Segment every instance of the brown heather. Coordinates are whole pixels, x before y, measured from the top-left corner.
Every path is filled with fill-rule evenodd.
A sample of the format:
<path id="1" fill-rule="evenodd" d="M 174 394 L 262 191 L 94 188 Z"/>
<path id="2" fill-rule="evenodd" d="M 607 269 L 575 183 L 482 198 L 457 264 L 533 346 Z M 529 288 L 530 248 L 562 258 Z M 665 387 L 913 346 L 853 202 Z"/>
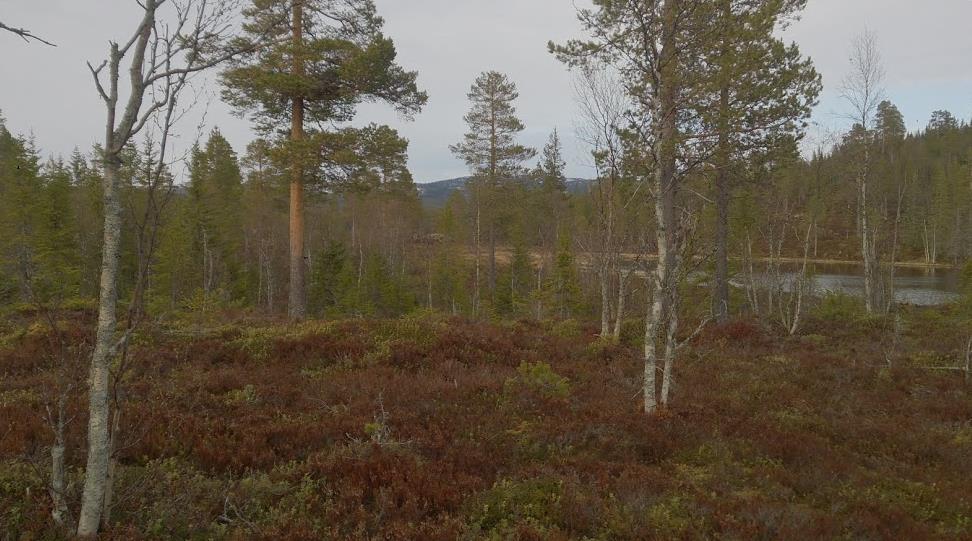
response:
<path id="1" fill-rule="evenodd" d="M 498 325 L 421 315 L 393 321 L 348 321 L 296 326 L 236 327 L 189 334 L 186 329 L 157 329 L 140 337 L 126 385 L 117 501 L 107 539 L 972 539 L 972 395 L 960 374 L 922 369 L 918 364 L 955 355 L 962 345 L 947 313 L 909 313 L 896 367 L 882 369 L 889 322 L 873 319 L 811 320 L 803 337 L 785 338 L 752 322 L 739 321 L 706 330 L 691 346 L 677 372 L 678 400 L 654 418 L 639 413 L 640 360 L 634 343 L 602 344 L 587 325 L 523 322 Z M 44 459 L 52 438 L 43 416 L 57 373 L 51 368 L 48 336 L 36 328 L 4 336 L 0 357 L 0 539 L 53 539 Z M 76 513 L 83 455 L 85 403 L 80 393 L 69 404 L 74 417 L 68 432 L 72 512 Z M 89 314 L 64 322 L 73 343 L 91 343 Z"/>

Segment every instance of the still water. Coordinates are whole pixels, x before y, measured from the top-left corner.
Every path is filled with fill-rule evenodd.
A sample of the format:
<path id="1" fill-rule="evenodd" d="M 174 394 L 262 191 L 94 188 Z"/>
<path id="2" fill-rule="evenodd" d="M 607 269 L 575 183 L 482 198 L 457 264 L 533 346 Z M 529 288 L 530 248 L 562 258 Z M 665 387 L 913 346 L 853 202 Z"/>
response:
<path id="1" fill-rule="evenodd" d="M 895 302 L 919 306 L 937 306 L 957 301 L 959 297 L 960 270 L 956 269 L 899 267 L 895 271 Z M 813 292 L 817 295 L 825 295 L 829 293 L 838 293 L 863 297 L 864 284 L 862 267 L 858 265 L 838 264 L 818 264 L 809 266 L 809 271 L 812 275 Z M 785 289 L 789 289 L 796 277 L 799 270 L 799 265 L 792 264 L 783 266 L 784 275 L 783 280 Z M 748 282 L 748 276 L 740 274 L 733 281 L 734 285 L 742 287 Z M 766 274 L 758 271 L 757 282 L 766 278 Z"/>

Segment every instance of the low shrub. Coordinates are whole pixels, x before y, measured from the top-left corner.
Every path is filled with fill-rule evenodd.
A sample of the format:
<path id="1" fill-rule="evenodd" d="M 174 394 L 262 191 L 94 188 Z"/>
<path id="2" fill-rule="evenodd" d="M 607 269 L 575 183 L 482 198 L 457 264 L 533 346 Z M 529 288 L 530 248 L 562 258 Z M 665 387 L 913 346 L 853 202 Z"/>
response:
<path id="1" fill-rule="evenodd" d="M 506 479 L 499 481 L 489 490 L 472 498 L 467 513 L 467 529 L 465 533 L 465 539 L 487 539 L 496 541 L 521 538 L 523 534 L 528 532 L 538 538 L 544 538 L 557 530 L 561 518 L 559 508 L 562 497 L 562 482 L 556 479 L 545 478 L 518 481 Z"/>
<path id="2" fill-rule="evenodd" d="M 523 361 L 517 369 L 517 375 L 506 380 L 505 387 L 506 392 L 510 393 L 522 389 L 533 391 L 546 398 L 557 399 L 567 399 L 570 395 L 570 384 L 567 379 L 554 372 L 549 364 L 542 362 L 528 363 Z"/>
<path id="3" fill-rule="evenodd" d="M 629 345 L 600 341 L 589 323 L 558 336 L 547 322 L 485 323 L 418 313 L 402 320 L 361 320 L 291 325 L 147 326 L 133 346 L 134 365 L 123 386 L 116 507 L 105 540 L 152 539 L 632 539 L 969 538 L 972 398 L 961 374 L 924 368 L 965 357 L 961 315 L 949 308 L 929 314 L 906 308 L 894 365 L 887 369 L 888 327 L 807 320 L 809 336 L 787 337 L 748 319 L 707 327 L 676 365 L 673 401 L 652 418 L 640 412 L 643 368 L 639 341 Z M 7 345 L 0 348 L 0 539 L 59 539 L 50 526 L 50 499 L 45 486 L 52 436 L 44 416 L 58 378 L 45 329 L 28 329 L 36 317 L 18 317 L 3 324 Z M 74 510 L 84 461 L 86 395 L 81 385 L 69 402 L 68 456 Z M 64 332 L 72 343 L 90 343 L 92 318 L 76 315 L 66 318 Z M 644 323 L 632 317 L 633 331 Z"/>
<path id="4" fill-rule="evenodd" d="M 812 316 L 823 321 L 840 323 L 855 322 L 859 322 L 867 317 L 862 299 L 848 295 L 834 292 L 822 296 L 814 308 L 811 313 Z"/>

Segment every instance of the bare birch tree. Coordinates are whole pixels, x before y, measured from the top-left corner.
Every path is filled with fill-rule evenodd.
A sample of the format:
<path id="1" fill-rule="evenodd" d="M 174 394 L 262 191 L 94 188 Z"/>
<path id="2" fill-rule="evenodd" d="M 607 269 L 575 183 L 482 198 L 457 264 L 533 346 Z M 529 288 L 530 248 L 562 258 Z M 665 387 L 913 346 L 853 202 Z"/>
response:
<path id="1" fill-rule="evenodd" d="M 111 448 L 110 425 L 110 370 L 113 359 L 126 344 L 132 332 L 131 327 L 120 337 L 117 332 L 118 277 L 122 230 L 122 207 L 120 197 L 120 174 L 125 146 L 163 111 L 170 110 L 193 75 L 218 64 L 237 53 L 220 50 L 220 45 L 230 36 L 235 0 L 146 0 L 140 5 L 142 17 L 135 31 L 124 43 L 109 42 L 109 57 L 97 66 L 88 64 L 98 92 L 106 108 L 106 126 L 103 153 L 104 222 L 100 293 L 96 339 L 88 377 L 89 396 L 88 452 L 77 534 L 81 537 L 95 536 L 101 527 L 108 486 Z M 123 77 L 128 94 L 123 98 Z M 122 67 L 127 62 L 127 73 Z"/>
<path id="2" fill-rule="evenodd" d="M 849 117 L 855 122 L 854 130 L 860 149 L 860 154 L 856 177 L 858 219 L 860 230 L 861 253 L 864 270 L 864 291 L 866 311 L 871 314 L 883 306 L 879 296 L 880 289 L 878 285 L 880 269 L 880 262 L 876 244 L 877 232 L 870 218 L 870 180 L 872 165 L 873 122 L 879 105 L 884 99 L 884 82 L 885 74 L 876 37 L 871 31 L 866 31 L 852 43 L 850 60 L 851 68 L 841 86 L 841 95 L 850 107 Z"/>
<path id="3" fill-rule="evenodd" d="M 601 298 L 601 336 L 618 338 L 623 317 L 625 288 L 629 274 L 622 268 L 621 253 L 624 243 L 623 212 L 627 206 L 621 199 L 623 146 L 621 131 L 624 124 L 627 105 L 620 83 L 603 68 L 599 69 L 590 64 L 582 67 L 574 80 L 575 100 L 579 108 L 582 123 L 577 129 L 578 137 L 591 147 L 597 178 L 591 191 L 592 199 L 595 209 L 595 230 L 587 251 L 592 257 L 598 279 Z M 612 284 L 617 274 L 618 298 L 612 312 Z M 612 316 L 614 316 L 614 331 L 612 331 Z"/>

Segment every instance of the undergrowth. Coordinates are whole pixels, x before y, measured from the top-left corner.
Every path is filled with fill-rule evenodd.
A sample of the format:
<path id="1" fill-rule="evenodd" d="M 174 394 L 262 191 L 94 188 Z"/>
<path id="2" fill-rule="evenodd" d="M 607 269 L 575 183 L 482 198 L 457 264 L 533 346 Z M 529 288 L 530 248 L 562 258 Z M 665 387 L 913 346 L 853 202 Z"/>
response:
<path id="1" fill-rule="evenodd" d="M 309 322 L 300 325 L 183 323 L 146 331 L 137 340 L 124 394 L 116 504 L 106 539 L 972 539 L 972 395 L 960 372 L 930 369 L 962 363 L 970 328 L 957 308 L 903 311 L 902 322 L 866 317 L 835 299 L 816 307 L 801 335 L 792 338 L 752 320 L 707 327 L 679 357 L 672 407 L 648 419 L 639 410 L 642 364 L 638 352 L 638 321 L 625 322 L 620 343 L 599 341 L 592 326 L 577 321 L 480 323 L 423 313 L 399 320 Z M 4 323 L 0 352 L 0 539 L 54 539 L 46 480 L 52 436 L 44 418 L 58 377 L 44 329 L 25 317 Z M 76 513 L 82 476 L 86 400 L 81 385 L 68 402 L 69 499 Z M 90 343 L 90 315 L 63 321 L 69 340 Z"/>

